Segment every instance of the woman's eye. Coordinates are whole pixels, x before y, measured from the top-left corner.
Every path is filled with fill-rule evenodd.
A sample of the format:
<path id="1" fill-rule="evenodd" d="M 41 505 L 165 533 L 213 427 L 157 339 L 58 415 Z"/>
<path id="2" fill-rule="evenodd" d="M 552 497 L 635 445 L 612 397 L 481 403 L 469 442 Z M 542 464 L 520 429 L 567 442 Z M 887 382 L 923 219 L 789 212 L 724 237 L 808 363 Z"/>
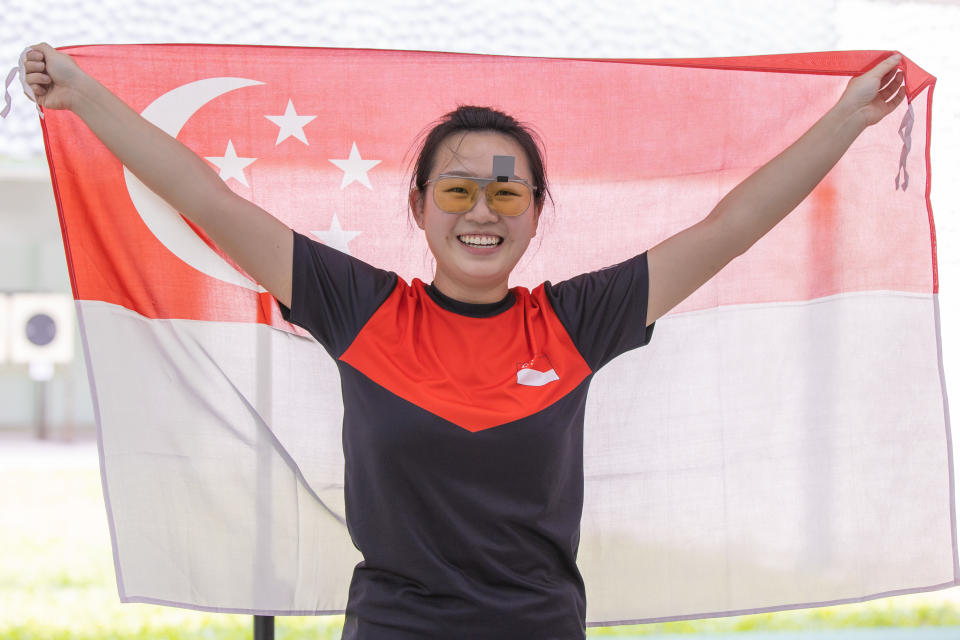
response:
<path id="1" fill-rule="evenodd" d="M 462 194 L 467 194 L 468 192 L 466 188 L 462 187 L 451 187 L 447 189 L 446 188 L 445 193 Z"/>

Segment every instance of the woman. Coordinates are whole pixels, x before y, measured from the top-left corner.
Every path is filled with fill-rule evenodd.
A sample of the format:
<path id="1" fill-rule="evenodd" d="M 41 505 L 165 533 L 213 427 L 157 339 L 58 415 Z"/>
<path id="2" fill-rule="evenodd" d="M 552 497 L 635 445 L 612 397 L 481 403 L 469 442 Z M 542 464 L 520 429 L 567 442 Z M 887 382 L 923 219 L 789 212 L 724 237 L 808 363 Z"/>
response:
<path id="1" fill-rule="evenodd" d="M 622 264 L 553 285 L 508 289 L 508 278 L 535 233 L 548 191 L 539 151 L 530 133 L 509 116 L 486 108 L 464 107 L 449 114 L 424 140 L 409 193 L 410 208 L 437 261 L 433 284 L 407 283 L 394 276 L 301 236 L 253 204 L 235 195 L 203 160 L 136 114 L 66 57 L 43 43 L 27 54 L 26 77 L 43 108 L 72 109 L 133 173 L 195 224 L 278 299 L 286 318 L 308 329 L 336 360 L 341 375 L 344 400 L 345 495 L 349 530 L 363 556 L 351 583 L 344 633 L 345 638 L 582 638 L 585 633 L 585 596 L 576 558 L 583 495 L 582 438 L 584 399 L 593 373 L 618 354 L 649 342 L 653 323 L 766 233 L 812 190 L 863 130 L 892 112 L 905 96 L 896 55 L 850 82 L 839 102 L 798 141 L 730 192 L 705 219 Z"/>

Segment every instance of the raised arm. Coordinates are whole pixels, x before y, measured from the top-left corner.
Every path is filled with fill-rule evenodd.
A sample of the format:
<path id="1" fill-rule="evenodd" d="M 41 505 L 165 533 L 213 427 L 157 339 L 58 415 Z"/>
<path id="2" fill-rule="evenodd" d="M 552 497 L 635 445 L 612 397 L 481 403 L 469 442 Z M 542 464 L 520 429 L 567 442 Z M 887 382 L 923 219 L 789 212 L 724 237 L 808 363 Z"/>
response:
<path id="1" fill-rule="evenodd" d="M 81 70 L 71 58 L 46 44 L 39 44 L 26 54 L 26 81 L 33 88 L 39 104 L 46 109 L 69 109 L 79 116 L 108 149 L 141 181 L 183 215 L 202 228 L 218 246 L 283 304 L 289 307 L 291 295 L 293 236 L 291 229 L 261 208 L 232 192 L 209 165 L 184 145 L 144 119 L 93 78 Z"/>
<path id="2" fill-rule="evenodd" d="M 742 182 L 723 198 L 704 220 L 672 236 L 648 251 L 649 293 L 647 324 L 651 324 L 698 289 L 734 258 L 742 254 L 797 206 L 815 187 L 838 161 L 861 132 L 893 111 L 906 96 L 899 65 L 900 56 L 894 54 L 863 75 L 852 78 L 837 104 L 793 144 Z"/>

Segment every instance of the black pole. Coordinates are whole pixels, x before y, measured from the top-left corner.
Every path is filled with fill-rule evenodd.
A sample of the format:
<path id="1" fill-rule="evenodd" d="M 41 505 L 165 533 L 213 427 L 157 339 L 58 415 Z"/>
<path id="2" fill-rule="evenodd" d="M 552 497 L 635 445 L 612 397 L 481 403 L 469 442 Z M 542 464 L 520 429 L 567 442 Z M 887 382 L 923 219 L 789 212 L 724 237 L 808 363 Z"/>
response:
<path id="1" fill-rule="evenodd" d="M 270 526 L 272 509 L 271 456 L 275 454 L 274 445 L 262 426 L 257 431 L 257 476 L 255 506 L 256 517 L 255 552 L 253 569 L 255 578 L 253 586 L 254 601 L 262 606 L 265 601 L 264 594 L 273 592 L 276 582 L 272 563 L 269 562 L 272 533 Z M 272 415 L 272 378 L 270 374 L 272 367 L 272 340 L 264 331 L 258 331 L 256 345 L 257 392 L 256 405 L 263 419 L 270 425 Z M 254 615 L 254 640 L 274 640 L 274 616 Z"/>
<path id="2" fill-rule="evenodd" d="M 254 640 L 274 640 L 274 616 L 266 616 L 254 615 Z"/>

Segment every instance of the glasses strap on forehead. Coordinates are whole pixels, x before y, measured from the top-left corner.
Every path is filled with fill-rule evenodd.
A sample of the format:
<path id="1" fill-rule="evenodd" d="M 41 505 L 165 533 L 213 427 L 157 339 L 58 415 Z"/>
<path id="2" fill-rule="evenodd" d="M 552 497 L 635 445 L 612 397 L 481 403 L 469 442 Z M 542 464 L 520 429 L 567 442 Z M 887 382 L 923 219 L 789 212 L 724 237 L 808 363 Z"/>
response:
<path id="1" fill-rule="evenodd" d="M 515 160 L 515 156 L 507 156 L 493 155 L 492 176 L 499 182 L 507 182 L 514 176 Z"/>

